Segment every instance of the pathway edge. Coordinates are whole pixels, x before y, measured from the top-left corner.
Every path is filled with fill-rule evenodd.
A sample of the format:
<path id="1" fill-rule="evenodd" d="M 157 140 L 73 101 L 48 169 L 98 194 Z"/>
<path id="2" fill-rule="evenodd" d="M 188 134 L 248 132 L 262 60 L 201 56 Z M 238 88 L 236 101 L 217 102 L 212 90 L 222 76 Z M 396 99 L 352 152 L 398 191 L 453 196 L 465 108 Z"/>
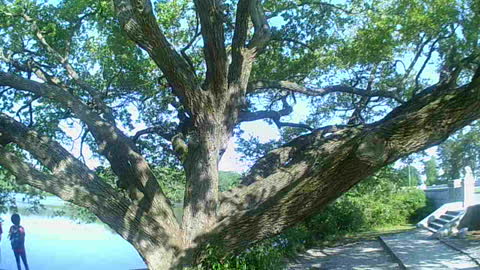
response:
<path id="1" fill-rule="evenodd" d="M 378 238 L 381 244 L 384 248 L 385 251 L 392 256 L 394 260 L 399 266 L 401 270 L 407 269 L 407 268 L 403 262 L 395 253 L 388 245 L 385 240 L 384 240 L 382 236 L 378 236 Z"/>

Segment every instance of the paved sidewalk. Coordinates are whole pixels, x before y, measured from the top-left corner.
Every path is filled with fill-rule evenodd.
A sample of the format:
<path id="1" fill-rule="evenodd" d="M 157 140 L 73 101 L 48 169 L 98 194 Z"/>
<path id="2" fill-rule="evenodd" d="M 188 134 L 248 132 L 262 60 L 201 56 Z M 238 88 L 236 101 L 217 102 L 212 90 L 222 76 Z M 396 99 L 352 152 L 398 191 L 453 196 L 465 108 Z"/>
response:
<path id="1" fill-rule="evenodd" d="M 480 269 L 480 267 L 468 256 L 448 246 L 437 239 L 432 238 L 431 233 L 425 230 L 415 230 L 413 231 L 380 237 L 388 247 L 407 269 Z"/>
<path id="2" fill-rule="evenodd" d="M 433 269 L 437 270 L 446 269 L 458 269 L 467 270 L 480 269 L 480 265 L 476 263 L 480 261 L 480 241 L 476 240 L 454 239 L 445 239 L 448 245 L 431 236 L 430 232 L 425 230 L 417 229 L 417 230 L 381 236 L 381 240 L 366 240 L 334 247 L 322 248 L 314 248 L 297 257 L 295 261 L 287 265 L 286 269 L 290 270 L 311 269 L 370 269 L 374 270 L 387 269 Z"/>
<path id="3" fill-rule="evenodd" d="M 371 269 L 375 270 L 388 269 L 400 269 L 399 266 L 388 253 L 384 251 L 382 246 L 379 241 L 373 240 L 368 241 L 363 241 L 351 244 L 342 245 L 336 247 L 311 249 L 299 256 L 295 262 L 289 264 L 286 269 L 292 270 L 309 269 L 359 269 Z"/>
<path id="4" fill-rule="evenodd" d="M 447 239 L 442 239 L 442 241 L 455 249 L 459 250 L 464 253 L 465 253 L 469 256 L 479 264 L 480 264 L 480 240 L 465 239 L 451 238 L 445 238 Z"/>

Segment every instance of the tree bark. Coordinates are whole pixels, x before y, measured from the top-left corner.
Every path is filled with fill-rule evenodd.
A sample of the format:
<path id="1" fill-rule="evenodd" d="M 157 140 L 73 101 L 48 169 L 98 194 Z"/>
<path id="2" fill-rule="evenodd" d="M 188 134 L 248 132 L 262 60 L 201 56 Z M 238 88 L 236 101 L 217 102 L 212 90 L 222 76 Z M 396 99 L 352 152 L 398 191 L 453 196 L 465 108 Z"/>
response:
<path id="1" fill-rule="evenodd" d="M 189 248 L 193 248 L 198 244 L 194 241 L 196 237 L 207 232 L 215 225 L 217 217 L 218 199 L 218 164 L 221 157 L 221 152 L 225 147 L 231 135 L 231 131 L 224 124 L 223 105 L 219 104 L 204 112 L 200 115 L 195 115 L 194 124 L 196 132 L 190 135 L 188 143 L 188 153 L 183 164 L 186 175 L 186 188 L 184 200 L 184 211 L 182 224 L 182 228 L 184 232 L 184 245 Z"/>
<path id="2" fill-rule="evenodd" d="M 258 162 L 260 166 L 254 166 L 249 176 L 253 178 L 250 185 L 241 187 L 222 194 L 219 212 L 219 223 L 206 238 L 217 242 L 227 250 L 240 250 L 249 244 L 274 235 L 316 213 L 360 181 L 386 165 L 412 153 L 428 148 L 441 142 L 457 130 L 480 118 L 480 83 L 478 79 L 471 83 L 458 88 L 450 88 L 444 85 L 431 87 L 410 101 L 394 110 L 383 119 L 370 125 L 346 128 L 328 134 L 321 130 L 298 138 L 281 148 L 274 150 Z"/>
<path id="3" fill-rule="evenodd" d="M 194 241 L 195 237 L 205 232 L 215 224 L 216 220 L 216 212 L 218 200 L 218 179 L 219 143 L 216 135 L 209 132 L 196 138 L 196 142 L 189 146 L 189 154 L 184 164 L 187 182 L 184 201 L 184 209 L 182 227 L 184 234 L 184 244 L 189 247 L 194 245 Z"/>

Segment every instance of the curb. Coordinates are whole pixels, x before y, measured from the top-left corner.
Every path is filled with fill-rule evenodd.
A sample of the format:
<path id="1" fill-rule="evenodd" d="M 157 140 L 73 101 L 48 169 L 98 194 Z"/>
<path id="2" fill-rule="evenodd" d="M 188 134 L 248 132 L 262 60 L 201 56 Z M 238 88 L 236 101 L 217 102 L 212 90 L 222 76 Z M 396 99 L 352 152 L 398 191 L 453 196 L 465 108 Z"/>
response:
<path id="1" fill-rule="evenodd" d="M 378 238 L 381 244 L 384 248 L 384 249 L 387 253 L 391 255 L 395 262 L 399 265 L 400 269 L 407 269 L 407 268 L 400 258 L 394 253 L 392 249 L 391 249 L 383 238 L 382 236 L 378 236 Z"/>

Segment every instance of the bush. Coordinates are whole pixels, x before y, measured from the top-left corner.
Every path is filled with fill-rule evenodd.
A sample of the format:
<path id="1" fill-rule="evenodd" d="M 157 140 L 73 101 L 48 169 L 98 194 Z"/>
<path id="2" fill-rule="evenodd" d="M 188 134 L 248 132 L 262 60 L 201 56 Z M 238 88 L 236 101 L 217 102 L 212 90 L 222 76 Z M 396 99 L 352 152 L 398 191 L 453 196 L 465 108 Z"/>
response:
<path id="1" fill-rule="evenodd" d="M 239 255 L 231 256 L 220 260 L 211 253 L 200 269 L 216 269 L 220 270 L 235 269 L 277 269 L 281 267 L 282 258 L 291 257 L 323 240 L 330 240 L 346 234 L 370 230 L 378 227 L 400 225 L 418 221 L 432 211 L 423 191 L 414 188 L 400 187 L 401 181 L 393 168 L 386 167 L 374 176 L 367 178 L 334 202 L 329 205 L 321 212 L 293 228 L 287 230 L 282 234 L 254 246 Z"/>
<path id="2" fill-rule="evenodd" d="M 207 257 L 203 260 L 201 264 L 193 269 L 232 270 L 263 269 L 279 269 L 282 265 L 282 260 L 285 256 L 285 249 L 279 244 L 279 236 L 265 241 L 250 248 L 238 255 L 231 255 L 224 257 L 219 256 L 215 247 L 209 247 L 207 250 Z"/>
<path id="3" fill-rule="evenodd" d="M 417 223 L 419 222 L 430 214 L 434 212 L 436 209 L 433 203 L 430 199 L 426 198 L 425 194 L 423 191 L 417 190 L 417 196 L 419 197 L 423 197 L 423 203 L 419 204 L 419 205 L 414 212 L 410 214 L 409 218 L 409 222 L 413 224 Z"/>

